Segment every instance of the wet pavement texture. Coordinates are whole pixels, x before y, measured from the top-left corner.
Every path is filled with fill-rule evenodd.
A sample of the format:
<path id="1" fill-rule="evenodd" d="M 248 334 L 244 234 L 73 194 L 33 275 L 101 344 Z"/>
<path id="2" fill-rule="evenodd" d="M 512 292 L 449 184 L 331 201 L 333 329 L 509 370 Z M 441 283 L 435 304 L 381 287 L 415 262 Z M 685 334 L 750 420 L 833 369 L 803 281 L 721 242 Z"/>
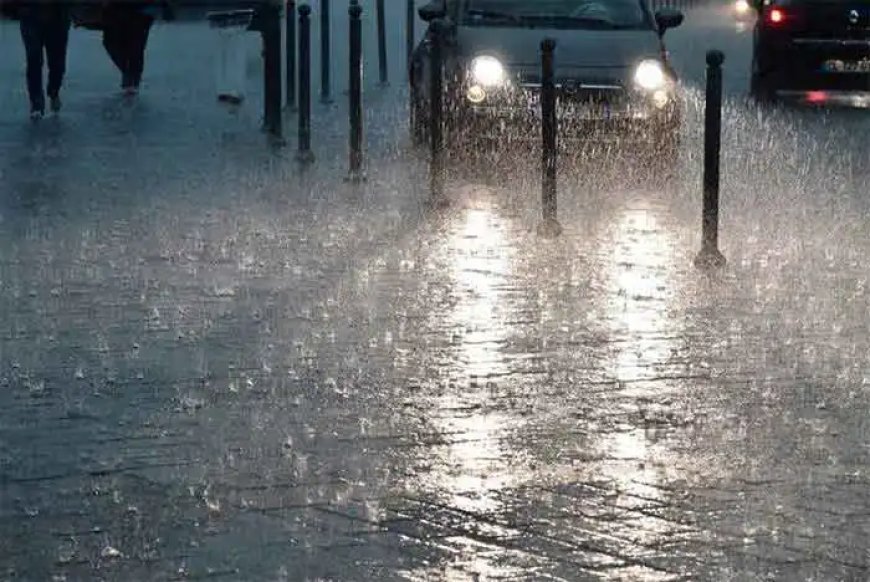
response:
<path id="1" fill-rule="evenodd" d="M 74 35 L 65 112 L 34 126 L 26 118 L 16 29 L 0 24 L 0 461 L 0 580 L 854 580 L 870 578 L 870 295 L 868 291 L 870 126 L 866 110 L 758 109 L 746 101 L 750 36 L 717 10 L 697 10 L 671 36 L 670 49 L 686 83 L 686 127 L 681 179 L 663 189 L 626 161 L 565 168 L 560 179 L 561 239 L 538 237 L 539 183 L 536 157 L 485 159 L 486 172 L 453 172 L 445 210 L 429 210 L 422 159 L 408 147 L 402 63 L 392 62 L 393 85 L 382 90 L 367 80 L 368 181 L 360 187 L 345 183 L 344 74 L 336 58 L 336 104 L 315 107 L 315 166 L 300 172 L 290 147 L 272 151 L 258 131 L 257 62 L 252 51 L 250 100 L 233 112 L 215 104 L 209 61 L 214 32 L 197 22 L 155 28 L 145 92 L 132 104 L 114 95 L 116 80 L 95 35 Z M 699 245 L 702 52 L 714 46 L 727 52 L 721 243 L 730 264 L 718 274 L 703 274 L 691 265 Z M 393 29 L 391 54 L 401 54 L 401 34 Z"/>

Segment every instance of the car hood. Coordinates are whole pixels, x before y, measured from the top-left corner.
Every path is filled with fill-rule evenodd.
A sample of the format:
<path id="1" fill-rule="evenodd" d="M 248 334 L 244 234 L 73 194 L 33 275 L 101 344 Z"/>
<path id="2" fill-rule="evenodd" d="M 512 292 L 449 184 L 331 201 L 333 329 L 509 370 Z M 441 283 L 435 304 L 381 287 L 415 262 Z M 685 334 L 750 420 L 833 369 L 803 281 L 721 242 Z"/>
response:
<path id="1" fill-rule="evenodd" d="M 653 30 L 590 30 L 494 27 L 490 28 L 459 26 L 456 33 L 457 50 L 459 57 L 469 59 L 482 54 L 497 56 L 511 71 L 532 73 L 540 69 L 541 55 L 540 45 L 543 39 L 552 37 L 556 42 L 555 62 L 558 76 L 591 76 L 618 79 L 623 78 L 626 71 L 642 59 L 659 57 L 661 49 L 658 35 Z"/>

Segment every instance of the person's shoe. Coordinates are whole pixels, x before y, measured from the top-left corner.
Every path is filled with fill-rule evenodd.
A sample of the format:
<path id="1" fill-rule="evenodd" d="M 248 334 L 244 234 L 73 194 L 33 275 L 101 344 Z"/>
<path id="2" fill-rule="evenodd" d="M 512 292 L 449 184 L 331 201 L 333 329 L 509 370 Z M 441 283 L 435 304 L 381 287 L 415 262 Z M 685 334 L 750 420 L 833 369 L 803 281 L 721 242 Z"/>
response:
<path id="1" fill-rule="evenodd" d="M 138 91 L 138 87 L 137 87 L 133 85 L 129 85 L 122 88 L 122 93 L 123 91 L 124 96 L 131 97 L 137 95 Z"/>
<path id="2" fill-rule="evenodd" d="M 36 108 L 31 110 L 30 117 L 31 121 L 37 121 L 41 120 L 44 116 L 44 111 L 41 109 Z"/>
<path id="3" fill-rule="evenodd" d="M 59 113 L 62 107 L 62 103 L 59 96 L 50 97 L 50 107 L 52 112 L 56 114 Z"/>

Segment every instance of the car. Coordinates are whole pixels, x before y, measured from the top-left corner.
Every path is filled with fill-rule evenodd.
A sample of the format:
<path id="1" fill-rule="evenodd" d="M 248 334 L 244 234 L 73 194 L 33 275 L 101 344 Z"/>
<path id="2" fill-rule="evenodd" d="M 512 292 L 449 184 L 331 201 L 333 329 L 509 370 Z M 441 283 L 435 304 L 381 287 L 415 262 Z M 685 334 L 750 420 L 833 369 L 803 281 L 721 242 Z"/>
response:
<path id="1" fill-rule="evenodd" d="M 754 31 L 753 54 L 751 69 L 751 93 L 761 101 L 770 101 L 777 98 L 781 92 L 811 92 L 818 95 L 819 91 L 870 92 L 870 0 L 755 0 L 759 16 Z"/>
<path id="2" fill-rule="evenodd" d="M 541 42 L 548 37 L 556 41 L 555 64 L 560 140 L 612 141 L 638 143 L 658 158 L 674 160 L 679 148 L 679 136 L 682 119 L 677 76 L 668 59 L 663 40 L 664 32 L 683 23 L 683 13 L 667 7 L 653 13 L 645 0 L 435 0 L 419 9 L 420 17 L 431 24 L 425 36 L 413 54 L 410 67 L 412 131 L 418 143 L 426 140 L 429 118 L 430 53 L 434 39 L 432 23 L 437 19 L 443 23 L 444 102 L 445 122 L 451 144 L 461 143 L 460 136 L 487 139 L 497 143 L 509 138 L 540 141 Z"/>

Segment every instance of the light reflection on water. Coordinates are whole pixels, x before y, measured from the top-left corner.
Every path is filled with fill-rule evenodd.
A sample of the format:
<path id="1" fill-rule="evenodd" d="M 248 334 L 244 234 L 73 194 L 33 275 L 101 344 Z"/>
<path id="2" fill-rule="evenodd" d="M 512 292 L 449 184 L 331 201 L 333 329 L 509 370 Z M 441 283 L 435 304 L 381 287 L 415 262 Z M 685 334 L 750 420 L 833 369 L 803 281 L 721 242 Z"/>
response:
<path id="1" fill-rule="evenodd" d="M 514 455 L 507 447 L 509 432 L 517 429 L 522 420 L 493 406 L 495 385 L 510 373 L 502 349 L 508 339 L 509 306 L 505 302 L 505 284 L 512 275 L 512 254 L 501 217 L 481 192 L 451 220 L 446 235 L 439 239 L 436 254 L 444 258 L 449 287 L 455 291 L 456 303 L 445 319 L 434 323 L 434 327 L 450 333 L 453 361 L 441 379 L 449 385 L 431 400 L 428 417 L 437 431 L 444 435 L 445 445 L 422 486 L 423 490 L 436 495 L 441 503 L 467 516 L 469 523 L 458 527 L 486 528 L 488 535 L 509 535 L 489 519 L 505 512 L 501 493 L 517 486 L 523 475 L 512 468 Z M 505 551 L 488 551 L 487 544 L 457 534 L 450 542 L 462 548 L 449 563 L 441 564 L 438 580 L 468 580 L 470 573 L 478 579 L 500 578 L 518 574 L 514 569 L 496 562 Z M 411 579 L 428 579 L 428 572 L 409 573 Z"/>
<path id="2" fill-rule="evenodd" d="M 645 200 L 634 200 L 616 219 L 612 239 L 612 256 L 606 261 L 609 303 L 605 319 L 611 327 L 610 334 L 621 339 L 616 345 L 608 371 L 621 385 L 629 384 L 624 393 L 636 407 L 641 407 L 640 403 L 659 400 L 668 389 L 668 381 L 643 382 L 662 374 L 656 368 L 656 363 L 667 362 L 678 348 L 672 332 L 677 324 L 668 315 L 674 286 L 679 279 L 676 275 L 675 241 L 667 226 L 661 223 L 661 211 Z M 618 495 L 616 504 L 621 507 L 631 507 L 662 496 L 662 490 L 656 486 L 662 481 L 667 463 L 661 462 L 666 453 L 645 428 L 634 423 L 627 423 L 617 430 L 606 433 L 600 445 L 608 460 L 601 464 L 598 477 L 608 482 Z M 668 532 L 668 523 L 636 512 L 630 520 L 631 537 L 641 546 L 653 545 Z"/>
<path id="3" fill-rule="evenodd" d="M 658 210 L 645 201 L 639 200 L 623 212 L 616 224 L 612 243 L 612 255 L 608 261 L 609 309 L 606 319 L 613 326 L 612 335 L 622 339 L 610 373 L 620 381 L 634 380 L 655 374 L 652 367 L 657 363 L 667 361 L 673 346 L 666 338 L 674 322 L 668 320 L 668 290 L 674 279 L 675 267 L 673 253 L 675 243 L 665 226 L 659 224 Z"/>
<path id="4" fill-rule="evenodd" d="M 453 331 L 458 367 L 451 374 L 465 390 L 447 392 L 433 404 L 440 410 L 467 408 L 469 414 L 439 414 L 440 428 L 443 432 L 464 435 L 449 445 L 448 458 L 453 470 L 443 476 L 441 487 L 454 494 L 450 504 L 463 510 L 482 513 L 497 511 L 499 502 L 493 494 L 507 486 L 509 477 L 505 472 L 502 460 L 506 453 L 502 443 L 508 425 L 502 413 L 490 412 L 488 383 L 493 379 L 506 375 L 508 371 L 500 350 L 507 338 L 504 323 L 506 316 L 500 285 L 510 276 L 511 258 L 504 252 L 507 247 L 502 229 L 496 223 L 499 219 L 484 202 L 466 210 L 444 243 L 446 256 L 451 257 L 451 275 L 459 302 L 451 314 L 448 325 Z"/>
<path id="5" fill-rule="evenodd" d="M 575 468 L 558 460 L 551 466 L 532 470 L 525 464 L 516 435 L 529 425 L 522 415 L 499 403 L 499 386 L 512 371 L 504 349 L 512 339 L 509 323 L 517 307 L 508 283 L 517 278 L 520 258 L 514 255 L 507 218 L 483 196 L 475 196 L 471 204 L 453 216 L 436 244 L 439 261 L 433 267 L 442 270 L 443 284 L 453 291 L 455 304 L 430 327 L 450 337 L 452 358 L 438 386 L 431 386 L 426 417 L 445 442 L 429 471 L 420 474 L 412 486 L 455 512 L 459 530 L 485 528 L 489 535 L 510 537 L 519 535 L 515 528 L 498 526 L 511 511 L 512 494 L 537 479 L 569 485 L 578 479 L 608 484 L 613 493 L 612 502 L 621 514 L 627 511 L 614 531 L 614 543 L 630 539 L 638 548 L 653 547 L 672 533 L 672 524 L 636 509 L 662 499 L 664 489 L 656 486 L 668 480 L 662 460 L 669 454 L 641 424 L 626 421 L 603 433 L 596 447 L 601 457 Z M 670 359 L 677 340 L 668 337 L 676 325 L 669 314 L 674 292 L 677 264 L 674 250 L 679 246 L 663 222 L 662 209 L 645 200 L 634 200 L 616 215 L 601 252 L 608 256 L 604 298 L 598 316 L 607 336 L 615 338 L 604 372 L 625 386 L 622 392 L 636 412 L 638 402 L 655 401 L 670 383 L 651 380 L 662 373 L 655 366 Z M 449 539 L 454 552 L 441 564 L 438 579 L 465 580 L 472 572 L 484 580 L 521 574 L 505 559 L 506 547 L 493 547 L 459 531 Z M 656 580 L 658 574 L 638 565 L 637 576 Z M 430 572 L 426 569 L 408 573 L 411 579 L 426 579 Z M 617 576 L 632 575 L 630 565 Z M 600 541 L 601 533 L 588 533 L 593 540 Z M 541 506 L 534 513 L 549 511 Z"/>

